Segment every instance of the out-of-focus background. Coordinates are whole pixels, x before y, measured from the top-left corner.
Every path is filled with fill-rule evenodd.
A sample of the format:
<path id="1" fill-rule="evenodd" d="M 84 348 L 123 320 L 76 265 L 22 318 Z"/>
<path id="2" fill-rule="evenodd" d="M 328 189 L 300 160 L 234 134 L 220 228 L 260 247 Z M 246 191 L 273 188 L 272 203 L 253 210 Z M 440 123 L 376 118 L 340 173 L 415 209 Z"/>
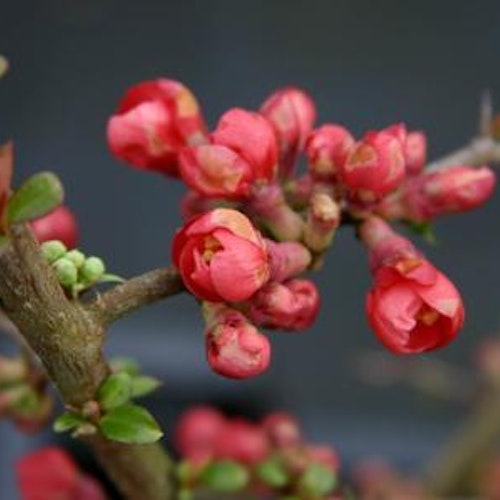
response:
<path id="1" fill-rule="evenodd" d="M 465 144 L 476 131 L 479 95 L 487 87 L 500 104 L 500 2 L 441 1 L 263 0 L 241 1 L 145 0 L 31 0 L 0 3 L 0 51 L 11 60 L 11 72 L 0 84 L 0 141 L 14 137 L 18 179 L 43 168 L 59 172 L 67 189 L 67 202 L 79 216 L 82 238 L 81 247 L 106 259 L 111 270 L 126 277 L 170 263 L 169 242 L 180 221 L 178 204 L 184 188 L 172 180 L 137 171 L 110 158 L 105 139 L 105 124 L 125 88 L 139 81 L 164 75 L 184 82 L 196 93 L 211 126 L 229 106 L 256 108 L 273 89 L 291 83 L 307 88 L 317 101 L 320 121 L 339 121 L 357 133 L 399 121 L 428 132 L 431 158 Z M 363 350 L 380 349 L 366 325 L 363 300 L 369 283 L 365 255 L 348 229 L 339 235 L 323 271 L 315 277 L 323 296 L 323 307 L 316 326 L 304 334 L 273 334 L 273 365 L 267 374 L 247 382 L 230 382 L 212 374 L 204 360 L 202 326 L 195 301 L 180 296 L 143 311 L 116 325 L 110 335 L 109 352 L 137 357 L 146 371 L 165 380 L 165 387 L 148 402 L 169 435 L 175 418 L 188 404 L 216 402 L 228 410 L 258 416 L 276 407 L 291 410 L 299 416 L 310 439 L 334 443 L 347 463 L 367 454 L 385 455 L 410 468 L 419 467 L 436 447 L 443 442 L 459 421 L 460 411 L 429 403 L 404 387 L 379 391 L 359 383 L 353 366 Z M 430 363 L 434 357 L 465 363 L 478 339 L 499 327 L 500 239 L 497 215 L 500 209 L 499 195 L 485 207 L 474 213 L 444 220 L 437 225 L 439 245 L 424 250 L 457 284 L 465 298 L 468 316 L 462 337 L 444 351 L 422 358 Z M 49 432 L 36 439 L 18 436 L 8 424 L 0 421 L 0 499 L 15 499 L 12 464 L 23 452 L 52 437 Z M 7 340 L 0 336 L 0 351 L 8 352 Z"/>

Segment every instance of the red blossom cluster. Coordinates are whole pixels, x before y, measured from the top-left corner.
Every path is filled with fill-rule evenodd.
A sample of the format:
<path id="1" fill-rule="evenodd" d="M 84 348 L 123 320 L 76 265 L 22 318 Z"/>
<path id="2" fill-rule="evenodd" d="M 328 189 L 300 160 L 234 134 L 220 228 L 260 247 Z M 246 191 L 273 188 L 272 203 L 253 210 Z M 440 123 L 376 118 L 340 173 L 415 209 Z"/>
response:
<path id="1" fill-rule="evenodd" d="M 421 131 L 408 131 L 403 123 L 367 132 L 358 139 L 342 125 L 328 123 L 315 128 L 316 110 L 313 100 L 305 91 L 290 87 L 275 91 L 256 112 L 234 107 L 224 113 L 210 134 L 193 94 L 179 82 L 165 79 L 137 84 L 126 93 L 108 125 L 108 143 L 115 156 L 145 170 L 155 170 L 181 179 L 189 189 L 181 207 L 186 222 L 176 235 L 172 250 L 173 260 L 190 292 L 203 302 L 208 360 L 214 371 L 232 378 L 244 378 L 261 373 L 269 364 L 271 350 L 267 337 L 258 331 L 264 327 L 298 331 L 310 326 L 318 313 L 319 293 L 312 282 L 299 276 L 305 271 L 318 268 L 341 223 L 354 225 L 368 251 L 375 283 L 367 298 L 367 317 L 379 340 L 394 353 L 415 353 L 442 347 L 456 337 L 465 316 L 458 290 L 406 239 L 395 234 L 385 221 L 394 220 L 415 224 L 429 223 L 437 216 L 469 210 L 483 204 L 493 192 L 496 177 L 488 167 L 476 168 L 460 165 L 440 171 L 425 171 L 427 140 Z M 301 174 L 298 166 L 301 153 L 307 158 L 307 170 Z"/>
<path id="2" fill-rule="evenodd" d="M 72 458 L 62 449 L 55 447 L 46 447 L 24 456 L 19 460 L 16 466 L 17 479 L 20 493 L 20 500 L 105 500 L 106 496 L 100 485 L 91 477 L 81 473 Z"/>
<path id="3" fill-rule="evenodd" d="M 340 467 L 338 455 L 334 449 L 327 445 L 312 445 L 305 441 L 298 423 L 294 417 L 284 412 L 277 412 L 269 414 L 258 423 L 238 417 L 229 418 L 210 406 L 199 406 L 186 411 L 179 420 L 175 433 L 175 441 L 176 447 L 183 461 L 181 467 L 184 473 L 182 479 L 184 488 L 196 489 L 202 487 L 206 471 L 212 464 L 229 461 L 234 462 L 245 468 L 249 475 L 245 489 L 264 496 L 272 493 L 291 494 L 299 494 L 299 498 L 334 498 L 330 495 L 335 488 L 337 475 Z M 315 495 L 306 489 L 305 479 L 311 474 L 311 468 L 317 468 L 331 479 L 331 485 L 326 495 Z"/>

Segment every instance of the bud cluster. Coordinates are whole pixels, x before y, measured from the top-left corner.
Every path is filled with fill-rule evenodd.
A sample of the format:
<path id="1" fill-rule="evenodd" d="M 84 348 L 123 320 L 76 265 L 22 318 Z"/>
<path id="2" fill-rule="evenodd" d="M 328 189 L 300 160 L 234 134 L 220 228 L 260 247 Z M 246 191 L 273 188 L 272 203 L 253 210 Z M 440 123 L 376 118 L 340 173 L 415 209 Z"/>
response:
<path id="1" fill-rule="evenodd" d="M 203 303 L 208 362 L 216 372 L 232 378 L 244 378 L 263 372 L 269 364 L 271 347 L 259 328 L 301 330 L 310 326 L 318 313 L 319 295 L 313 283 L 302 278 L 301 273 L 319 268 L 341 224 L 357 226 L 370 254 L 384 254 L 384 264 L 375 271 L 375 287 L 369 294 L 367 305 L 368 321 L 383 344 L 397 353 L 421 352 L 443 346 L 456 336 L 464 316 L 459 294 L 450 282 L 413 248 L 402 258 L 391 237 L 379 246 L 367 236 L 377 224 L 365 221 L 401 220 L 415 226 L 445 214 L 462 212 L 481 206 L 494 191 L 495 177 L 490 168 L 459 165 L 440 171 L 426 171 L 427 140 L 423 131 L 409 130 L 402 122 L 357 136 L 340 123 L 315 124 L 317 106 L 307 92 L 290 86 L 272 93 L 257 110 L 234 108 L 225 111 L 212 131 L 207 132 L 201 110 L 190 91 L 178 82 L 163 79 L 139 84 L 128 91 L 108 127 L 108 140 L 114 155 L 142 169 L 157 170 L 179 178 L 189 188 L 181 208 L 186 221 L 173 240 L 172 258 L 188 290 Z M 300 156 L 305 157 L 305 168 L 300 170 Z M 402 316 L 392 304 L 405 308 Z"/>
<path id="2" fill-rule="evenodd" d="M 33 432 L 43 428 L 52 414 L 53 406 L 53 399 L 47 391 L 46 377 L 40 368 L 27 361 L 26 357 L 6 357 L 0 356 L 0 416 L 10 419 L 21 432 Z"/>
<path id="3" fill-rule="evenodd" d="M 178 468 L 178 475 L 182 492 L 186 499 L 194 498 L 194 491 L 206 490 L 216 493 L 252 493 L 260 497 L 273 496 L 307 499 L 331 499 L 338 483 L 339 460 L 336 451 L 330 446 L 309 444 L 304 439 L 297 421 L 289 413 L 279 412 L 269 414 L 257 424 L 242 418 L 228 418 L 212 407 L 200 406 L 186 411 L 180 418 L 175 433 L 176 446 L 182 460 Z"/>

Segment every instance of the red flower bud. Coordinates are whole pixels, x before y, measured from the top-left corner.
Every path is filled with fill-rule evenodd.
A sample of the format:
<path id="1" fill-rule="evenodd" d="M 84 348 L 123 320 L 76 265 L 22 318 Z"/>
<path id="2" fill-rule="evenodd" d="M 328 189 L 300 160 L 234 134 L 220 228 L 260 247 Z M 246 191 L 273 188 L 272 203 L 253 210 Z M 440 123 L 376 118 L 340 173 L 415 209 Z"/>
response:
<path id="1" fill-rule="evenodd" d="M 67 453 L 57 447 L 47 447 L 25 456 L 19 460 L 16 467 L 19 486 L 22 500 L 45 500 L 50 499 L 73 500 L 104 500 L 105 496 L 101 488 L 92 478 L 80 474 L 76 465 Z"/>
<path id="2" fill-rule="evenodd" d="M 220 435 L 225 431 L 226 421 L 222 414 L 216 410 L 208 406 L 198 406 L 186 411 L 180 418 L 175 431 L 175 441 L 177 449 L 182 457 L 195 462 L 207 460 L 214 457 L 214 453 L 216 442 Z"/>
<path id="3" fill-rule="evenodd" d="M 277 242 L 267 239 L 265 240 L 269 255 L 271 272 L 271 281 L 282 282 L 304 272 L 310 265 L 312 258 L 311 254 L 305 246 L 297 242 Z"/>
<path id="4" fill-rule="evenodd" d="M 221 208 L 193 218 L 176 234 L 173 244 L 173 258 L 175 265 L 179 270 L 186 286 L 193 294 L 202 299 L 217 302 L 223 301 L 236 302 L 246 300 L 258 290 L 269 278 L 269 267 L 266 246 L 260 234 L 245 215 L 235 210 Z"/>
<path id="5" fill-rule="evenodd" d="M 425 165 L 427 156 L 427 140 L 425 134 L 419 131 L 408 132 L 404 148 L 407 175 L 415 175 L 420 173 Z"/>
<path id="6" fill-rule="evenodd" d="M 349 190 L 353 196 L 363 202 L 373 202 L 383 197 L 400 185 L 405 175 L 405 161 L 403 147 L 399 133 L 384 130 L 379 132 L 370 132 L 359 142 L 353 147 L 344 165 L 339 168 L 339 175 L 342 182 Z"/>
<path id="7" fill-rule="evenodd" d="M 243 379 L 263 373 L 269 366 L 271 354 L 271 349 L 269 341 L 266 336 L 260 333 L 240 312 L 224 307 L 221 311 L 217 312 L 209 322 L 205 333 L 207 357 L 209 364 L 215 372 L 228 378 Z"/>
<path id="8" fill-rule="evenodd" d="M 440 215 L 464 212 L 481 206 L 493 193 L 496 182 L 495 174 L 489 167 L 476 168 L 464 166 L 456 166 L 437 171 L 424 173 L 407 181 L 398 192 L 382 201 L 376 212 L 384 217 L 391 219 L 405 219 L 415 221 L 429 221 Z"/>
<path id="9" fill-rule="evenodd" d="M 270 282 L 258 291 L 251 299 L 249 306 L 249 316 L 252 321 L 259 325 L 271 328 L 279 328 L 289 330 L 304 330 L 311 326 L 316 319 L 319 308 L 319 294 L 315 284 L 308 280 L 296 279 L 284 283 Z"/>
<path id="10" fill-rule="evenodd" d="M 260 113 L 267 118 L 274 128 L 280 146 L 280 168 L 283 179 L 289 176 L 293 173 L 298 155 L 303 149 L 307 136 L 311 130 L 316 117 L 315 105 L 311 97 L 304 91 L 293 87 L 286 87 L 271 94 L 261 107 Z"/>
<path id="11" fill-rule="evenodd" d="M 417 353 L 432 350 L 446 345 L 456 337 L 463 323 L 464 310 L 461 298 L 454 285 L 419 253 L 408 240 L 396 235 L 388 225 L 380 219 L 370 218 L 362 224 L 360 231 L 361 239 L 369 250 L 374 276 L 374 283 L 367 299 L 367 311 L 369 322 L 379 340 L 390 350 L 399 354 Z"/>
<path id="12" fill-rule="evenodd" d="M 77 245 L 78 231 L 76 219 L 73 213 L 65 206 L 60 206 L 50 213 L 38 219 L 31 222 L 31 226 L 36 238 L 40 243 L 45 241 L 56 240 L 60 240 L 69 248 L 73 248 Z"/>
<path id="13" fill-rule="evenodd" d="M 309 170 L 314 179 L 330 181 L 335 180 L 339 169 L 343 167 L 349 153 L 354 145 L 354 139 L 347 129 L 341 126 L 332 124 L 326 124 L 312 132 L 308 138 L 306 147 L 309 164 Z"/>
<path id="14" fill-rule="evenodd" d="M 153 170 L 170 175 L 178 176 L 177 165 L 177 153 L 183 146 L 198 144 L 205 141 L 205 125 L 195 98 L 189 89 L 177 81 L 165 79 L 142 82 L 130 88 L 121 101 L 117 111 L 109 120 L 107 132 L 109 148 L 116 157 L 142 169 Z"/>
<path id="15" fill-rule="evenodd" d="M 295 418 L 290 414 L 283 412 L 274 412 L 265 417 L 261 424 L 268 438 L 272 445 L 278 448 L 284 448 L 299 445 L 302 439 L 299 425 Z"/>
<path id="16" fill-rule="evenodd" d="M 222 459 L 233 460 L 247 464 L 255 464 L 267 458 L 269 451 L 269 443 L 262 429 L 258 426 L 242 419 L 234 419 L 226 423 L 224 431 L 220 435 L 216 444 L 216 453 L 217 459 Z"/>

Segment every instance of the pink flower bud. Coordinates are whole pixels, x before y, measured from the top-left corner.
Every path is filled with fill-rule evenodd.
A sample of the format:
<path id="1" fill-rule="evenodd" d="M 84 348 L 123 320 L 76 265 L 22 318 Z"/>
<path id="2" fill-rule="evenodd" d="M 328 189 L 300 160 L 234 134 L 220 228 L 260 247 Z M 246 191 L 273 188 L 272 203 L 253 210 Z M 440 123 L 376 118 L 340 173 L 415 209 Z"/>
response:
<path id="1" fill-rule="evenodd" d="M 243 379 L 263 373 L 269 366 L 271 354 L 271 347 L 268 338 L 259 332 L 240 312 L 227 308 L 222 308 L 209 322 L 205 333 L 207 358 L 211 367 L 215 372 L 228 378 Z"/>
<path id="2" fill-rule="evenodd" d="M 219 436 L 216 445 L 216 455 L 217 459 L 223 459 L 234 460 L 246 464 L 255 464 L 266 459 L 269 452 L 269 443 L 262 429 L 258 426 L 242 419 L 234 419 L 226 423 L 224 431 Z"/>
<path id="3" fill-rule="evenodd" d="M 197 147 L 186 148 L 180 152 L 179 163 L 181 175 L 186 184 L 204 196 L 214 198 L 238 199 L 248 197 L 251 183 L 255 180 L 253 174 L 252 166 L 236 152 L 224 146 L 214 145 L 202 145 Z"/>
<path id="4" fill-rule="evenodd" d="M 299 424 L 293 416 L 284 412 L 274 412 L 265 417 L 261 424 L 272 446 L 279 448 L 285 448 L 299 445 L 302 439 Z"/>
<path id="5" fill-rule="evenodd" d="M 277 242 L 267 239 L 265 240 L 269 256 L 271 273 L 270 280 L 278 282 L 282 282 L 304 272 L 309 266 L 312 259 L 311 254 L 305 246 L 297 242 Z"/>
<path id="6" fill-rule="evenodd" d="M 485 203 L 489 197 L 493 194 L 496 182 L 495 174 L 489 167 L 476 168 L 463 166 L 456 166 L 433 172 L 424 173 L 407 181 L 398 192 L 382 201 L 376 212 L 388 219 L 405 219 L 415 221 L 429 221 L 440 215 L 464 212 L 478 207 Z"/>
<path id="7" fill-rule="evenodd" d="M 71 500 L 104 500 L 105 496 L 100 486 L 92 479 L 85 475 L 81 475 L 76 465 L 69 455 L 61 449 L 54 447 L 47 447 L 23 457 L 19 460 L 16 466 L 17 477 L 22 500 L 66 499 Z"/>
<path id="8" fill-rule="evenodd" d="M 425 165 L 427 156 L 427 140 L 425 134 L 419 131 L 408 132 L 404 148 L 404 153 L 405 157 L 407 174 L 414 175 L 420 173 Z"/>
<path id="9" fill-rule="evenodd" d="M 270 273 L 266 246 L 260 234 L 254 227 L 246 216 L 236 210 L 220 208 L 191 219 L 175 236 L 172 252 L 175 265 L 180 272 L 186 286 L 196 297 L 214 302 L 226 301 L 237 302 L 249 299 L 268 279 Z"/>
<path id="10" fill-rule="evenodd" d="M 307 93 L 300 89 L 292 87 L 286 87 L 275 92 L 268 97 L 261 107 L 260 113 L 267 118 L 272 125 L 278 138 L 280 150 L 280 163 L 281 177 L 286 178 L 292 174 L 295 166 L 298 155 L 303 149 L 307 136 L 311 130 L 316 117 L 315 105 L 312 99 Z"/>
<path id="11" fill-rule="evenodd" d="M 226 420 L 222 414 L 215 409 L 208 406 L 199 406 L 190 409 L 181 416 L 178 422 L 175 432 L 175 438 L 176 448 L 182 457 L 194 462 L 203 461 L 214 457 L 214 453 L 216 442 L 220 435 L 224 432 L 226 424 Z"/>
<path id="12" fill-rule="evenodd" d="M 400 185 L 405 175 L 405 161 L 403 147 L 400 138 L 400 133 L 384 131 L 372 132 L 365 135 L 363 139 L 352 148 L 343 166 L 338 169 L 341 182 L 348 188 L 354 198 L 366 203 L 373 202 L 383 197 Z"/>
<path id="13" fill-rule="evenodd" d="M 360 229 L 361 239 L 368 249 L 374 277 L 374 283 L 367 297 L 367 313 L 370 324 L 379 340 L 391 351 L 398 354 L 419 353 L 445 346 L 455 338 L 463 324 L 464 310 L 461 298 L 455 286 L 417 251 L 409 241 L 395 234 L 389 226 L 381 220 L 373 217 L 365 221 Z"/>
<path id="14" fill-rule="evenodd" d="M 257 113 L 238 108 L 233 108 L 225 113 L 220 119 L 215 130 L 211 135 L 212 143 L 220 146 L 224 146 L 232 150 L 251 165 L 254 179 L 262 181 L 272 181 L 276 178 L 277 158 L 277 143 L 275 135 L 271 126 L 267 120 Z"/>
<path id="15" fill-rule="evenodd" d="M 45 241 L 56 240 L 60 240 L 69 248 L 75 248 L 78 238 L 78 231 L 76 219 L 74 215 L 67 206 L 60 206 L 48 214 L 38 219 L 31 222 L 31 227 L 37 240 L 41 243 Z"/>
<path id="16" fill-rule="evenodd" d="M 306 147 L 308 159 L 309 170 L 311 174 L 315 179 L 329 181 L 335 180 L 339 169 L 342 168 L 354 144 L 354 139 L 347 129 L 341 126 L 333 124 L 326 124 L 312 132 L 308 138 Z"/>
<path id="17" fill-rule="evenodd" d="M 313 324 L 319 311 L 319 292 L 312 281 L 301 279 L 295 279 L 284 283 L 270 282 L 258 291 L 251 299 L 249 303 L 249 316 L 252 321 L 259 325 L 271 328 L 277 328 L 289 330 L 305 330 Z"/>
<path id="18" fill-rule="evenodd" d="M 309 456 L 311 461 L 323 465 L 331 471 L 336 472 L 340 469 L 340 461 L 339 457 L 337 453 L 332 447 L 325 445 L 307 445 L 306 448 L 307 453 Z"/>
<path id="19" fill-rule="evenodd" d="M 123 97 L 116 113 L 109 119 L 107 132 L 109 147 L 115 156 L 141 169 L 152 170 L 174 176 L 178 175 L 177 166 L 177 153 L 184 146 L 206 142 L 205 125 L 195 98 L 189 89 L 177 81 L 165 79 L 159 79 L 140 83 L 130 88 Z"/>

